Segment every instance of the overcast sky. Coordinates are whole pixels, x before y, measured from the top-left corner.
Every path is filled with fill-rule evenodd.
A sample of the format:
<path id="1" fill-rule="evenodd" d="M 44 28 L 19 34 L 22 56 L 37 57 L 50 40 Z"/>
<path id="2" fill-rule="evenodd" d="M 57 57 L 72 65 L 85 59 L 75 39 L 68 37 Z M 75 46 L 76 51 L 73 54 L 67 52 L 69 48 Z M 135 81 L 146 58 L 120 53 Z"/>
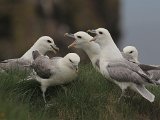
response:
<path id="1" fill-rule="evenodd" d="M 123 32 L 122 34 L 123 34 L 120 46 L 120 47 L 122 51 L 122 48 L 128 45 L 132 45 L 136 46 L 139 51 L 140 61 L 147 64 L 160 64 L 160 18 L 160 0 L 122 0 L 121 13 L 121 24 Z"/>

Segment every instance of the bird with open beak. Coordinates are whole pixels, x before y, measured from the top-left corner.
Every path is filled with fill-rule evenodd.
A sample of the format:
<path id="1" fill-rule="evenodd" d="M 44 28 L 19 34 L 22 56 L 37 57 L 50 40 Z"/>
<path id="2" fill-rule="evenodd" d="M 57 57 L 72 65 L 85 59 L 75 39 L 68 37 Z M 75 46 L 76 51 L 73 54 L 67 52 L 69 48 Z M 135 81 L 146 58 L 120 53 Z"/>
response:
<path id="1" fill-rule="evenodd" d="M 70 33 L 66 33 L 63 35 L 74 39 L 74 42 L 67 47 L 70 48 L 71 48 L 76 46 L 76 42 L 74 34 Z"/>
<path id="2" fill-rule="evenodd" d="M 97 43 L 93 42 L 91 42 L 89 41 L 93 39 L 94 38 L 87 33 L 83 31 L 78 31 L 80 32 L 77 32 L 73 34 L 66 33 L 65 36 L 75 39 L 73 40 L 76 40 L 67 47 L 69 48 L 73 47 L 82 49 L 88 56 L 91 61 L 93 66 L 94 66 L 95 69 L 99 71 L 99 59 L 100 51 L 100 47 Z"/>

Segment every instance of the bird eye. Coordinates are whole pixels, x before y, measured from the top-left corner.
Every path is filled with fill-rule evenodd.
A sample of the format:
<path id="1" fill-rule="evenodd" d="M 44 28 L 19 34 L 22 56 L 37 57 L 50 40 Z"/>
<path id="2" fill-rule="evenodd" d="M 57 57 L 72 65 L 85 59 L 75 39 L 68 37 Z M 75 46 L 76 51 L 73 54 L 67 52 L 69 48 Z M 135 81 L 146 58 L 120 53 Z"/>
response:
<path id="1" fill-rule="evenodd" d="M 83 37 L 80 36 L 76 36 L 81 39 Z"/>
<path id="2" fill-rule="evenodd" d="M 104 33 L 100 31 L 99 34 L 103 34 Z"/>
<path id="3" fill-rule="evenodd" d="M 68 60 L 72 63 L 74 62 L 70 59 Z"/>
<path id="4" fill-rule="evenodd" d="M 130 54 L 134 52 L 132 51 L 129 52 Z"/>
<path id="5" fill-rule="evenodd" d="M 53 43 L 49 40 L 47 40 L 48 43 Z"/>

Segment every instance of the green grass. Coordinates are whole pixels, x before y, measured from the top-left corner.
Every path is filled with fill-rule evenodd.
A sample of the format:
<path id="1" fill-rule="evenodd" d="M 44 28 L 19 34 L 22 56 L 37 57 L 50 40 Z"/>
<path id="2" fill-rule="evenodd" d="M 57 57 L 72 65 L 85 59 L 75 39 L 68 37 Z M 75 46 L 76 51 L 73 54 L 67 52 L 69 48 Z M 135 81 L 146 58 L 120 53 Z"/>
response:
<path id="1" fill-rule="evenodd" d="M 12 71 L 7 74 L 3 73 L 0 74 L 0 120 L 151 120 L 149 119 L 156 120 L 160 120 L 160 87 L 156 86 L 149 86 L 148 88 L 151 92 L 155 94 L 156 98 L 155 97 L 155 102 L 151 103 L 146 100 L 136 93 L 130 90 L 126 93 L 131 97 L 123 97 L 119 103 L 118 98 L 120 97 L 121 91 L 117 86 L 112 83 L 108 81 L 97 72 L 93 68 L 91 65 L 80 65 L 80 71 L 79 76 L 73 82 L 65 85 L 67 89 L 66 93 L 60 86 L 49 87 L 46 94 L 47 99 L 48 103 L 52 104 L 52 107 L 46 108 L 43 101 L 42 94 L 40 88 L 39 89 L 40 84 L 34 80 L 29 81 L 25 81 L 25 79 L 29 73 L 17 71 Z"/>

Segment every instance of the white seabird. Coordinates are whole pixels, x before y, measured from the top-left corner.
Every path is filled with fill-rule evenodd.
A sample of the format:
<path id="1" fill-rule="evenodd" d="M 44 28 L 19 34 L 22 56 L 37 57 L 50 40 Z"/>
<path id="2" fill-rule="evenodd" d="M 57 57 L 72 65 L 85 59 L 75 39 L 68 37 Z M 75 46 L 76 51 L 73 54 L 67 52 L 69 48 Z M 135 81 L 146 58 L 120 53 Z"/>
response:
<path id="1" fill-rule="evenodd" d="M 67 33 L 64 35 L 70 37 L 76 40 L 71 44 L 67 47 L 69 48 L 73 47 L 82 49 L 88 56 L 91 61 L 93 66 L 94 66 L 95 69 L 99 71 L 99 59 L 100 51 L 100 47 L 97 43 L 93 42 L 90 42 L 91 38 L 92 39 L 94 38 L 87 33 L 82 31 L 78 31 L 80 32 L 76 32 L 75 34 Z"/>
<path id="2" fill-rule="evenodd" d="M 128 87 L 142 95 L 143 97 L 153 103 L 155 96 L 151 93 L 145 88 L 145 84 L 150 83 L 154 83 L 154 82 L 138 65 L 128 61 L 125 59 L 123 57 L 121 53 L 116 45 L 113 40 L 108 30 L 107 30 L 103 28 L 100 28 L 95 30 L 91 30 L 89 31 L 96 34 L 96 36 L 90 41 L 94 41 L 99 44 L 102 50 L 101 52 L 100 59 L 100 70 L 102 74 L 103 75 L 107 78 L 114 82 L 116 84 L 122 89 L 122 93 L 121 96 L 123 95 L 125 91 Z"/>
<path id="3" fill-rule="evenodd" d="M 135 63 L 140 64 L 139 60 L 138 59 L 139 54 L 137 48 L 133 46 L 127 46 L 123 48 L 124 55 L 125 54 L 132 57 L 125 58 L 128 60 L 131 61 L 135 61 Z M 153 76 L 152 78 L 160 83 L 160 70 L 153 69 L 153 70 L 146 71 L 149 73 L 149 74 Z M 160 65 L 149 65 L 152 66 L 160 67 Z"/>
<path id="4" fill-rule="evenodd" d="M 43 55 L 48 51 L 53 51 L 55 53 L 60 49 L 55 45 L 54 41 L 51 37 L 47 36 L 43 36 L 39 38 L 34 44 L 22 57 L 18 58 L 5 60 L 0 62 L 0 67 L 3 71 L 11 69 L 19 68 L 20 69 L 25 69 L 24 65 L 25 66 L 31 64 L 32 60 L 33 62 L 32 52 L 36 50 L 37 50 L 41 53 L 39 54 L 43 54 Z"/>
<path id="5" fill-rule="evenodd" d="M 43 98 L 45 103 L 48 103 L 46 102 L 45 93 L 46 91 L 49 86 L 62 85 L 68 83 L 72 81 L 77 77 L 78 73 L 78 65 L 80 61 L 80 57 L 75 53 L 68 53 L 66 56 L 62 57 L 58 57 L 50 59 L 48 58 L 50 57 L 42 55 L 37 51 L 33 51 L 33 56 L 34 60 L 31 65 L 30 67 L 33 68 L 36 73 L 36 80 L 41 83 L 41 87 Z"/>
<path id="6" fill-rule="evenodd" d="M 138 59 L 138 50 L 133 46 L 127 46 L 123 48 L 123 50 L 122 54 L 124 58 L 132 62 L 139 63 L 140 63 Z"/>

